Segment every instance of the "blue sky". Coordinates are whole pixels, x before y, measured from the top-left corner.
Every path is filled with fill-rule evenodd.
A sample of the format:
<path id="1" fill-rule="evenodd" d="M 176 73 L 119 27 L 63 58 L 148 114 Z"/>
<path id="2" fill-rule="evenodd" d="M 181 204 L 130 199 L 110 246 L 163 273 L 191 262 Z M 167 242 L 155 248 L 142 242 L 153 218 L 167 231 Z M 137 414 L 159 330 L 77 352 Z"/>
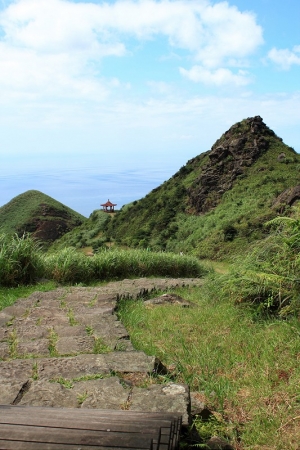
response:
<path id="1" fill-rule="evenodd" d="M 250 116 L 259 115 L 288 144 L 300 153 L 300 0 L 234 0 L 228 1 L 196 0 L 86 1 L 68 0 L 0 0 L 0 131 L 1 135 L 0 206 L 27 189 L 38 189 L 87 216 L 109 198 L 119 206 L 141 197 L 170 177 L 191 158 L 209 149 L 218 137 L 234 123 Z"/>

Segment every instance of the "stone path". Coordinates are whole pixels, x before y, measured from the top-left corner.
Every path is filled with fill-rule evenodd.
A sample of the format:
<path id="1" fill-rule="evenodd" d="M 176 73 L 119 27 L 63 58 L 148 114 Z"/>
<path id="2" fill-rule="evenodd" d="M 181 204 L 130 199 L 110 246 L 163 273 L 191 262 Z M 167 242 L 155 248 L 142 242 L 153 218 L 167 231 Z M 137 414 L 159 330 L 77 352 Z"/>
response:
<path id="1" fill-rule="evenodd" d="M 20 299 L 12 306 L 0 311 L 0 404 L 81 408 L 116 409 L 116 410 L 180 412 L 183 416 L 183 423 L 187 425 L 189 418 L 190 400 L 188 386 L 173 383 L 163 384 L 154 384 L 152 375 L 162 370 L 162 365 L 156 358 L 134 350 L 126 330 L 115 314 L 118 300 L 122 298 L 137 298 L 147 293 L 183 286 L 197 286 L 202 283 L 200 279 L 139 279 L 108 283 L 104 287 L 88 288 L 79 287 L 59 288 L 50 292 L 36 292 L 26 299 Z"/>

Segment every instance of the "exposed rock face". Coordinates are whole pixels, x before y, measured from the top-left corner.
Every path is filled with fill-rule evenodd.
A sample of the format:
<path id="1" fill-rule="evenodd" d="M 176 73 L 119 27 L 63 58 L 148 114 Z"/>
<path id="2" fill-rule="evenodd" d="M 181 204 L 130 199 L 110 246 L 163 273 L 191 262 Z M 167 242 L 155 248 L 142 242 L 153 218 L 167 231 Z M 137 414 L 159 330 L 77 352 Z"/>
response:
<path id="1" fill-rule="evenodd" d="M 276 198 L 274 203 L 273 206 L 279 210 L 279 212 L 283 211 L 286 205 L 287 206 L 292 206 L 298 201 L 300 201 L 300 185 L 296 186 L 288 189 L 283 192 Z"/>
<path id="2" fill-rule="evenodd" d="M 30 232 L 35 237 L 41 241 L 52 242 L 64 235 L 66 233 L 70 231 L 76 226 L 81 225 L 82 221 L 78 219 L 75 220 L 67 210 L 64 211 L 57 209 L 53 206 L 41 203 L 35 213 L 35 217 L 31 221 L 24 225 L 20 231 L 20 235 L 26 232 Z"/>
<path id="3" fill-rule="evenodd" d="M 243 176 L 247 168 L 251 166 L 263 153 L 267 151 L 269 144 L 265 137 L 269 135 L 274 135 L 274 132 L 267 127 L 260 116 L 246 119 L 232 126 L 213 146 L 208 154 L 209 159 L 206 165 L 202 166 L 202 171 L 199 177 L 195 181 L 189 191 L 189 199 L 191 207 L 198 213 L 205 213 L 217 205 L 224 193 L 232 188 L 233 184 L 237 177 Z"/>

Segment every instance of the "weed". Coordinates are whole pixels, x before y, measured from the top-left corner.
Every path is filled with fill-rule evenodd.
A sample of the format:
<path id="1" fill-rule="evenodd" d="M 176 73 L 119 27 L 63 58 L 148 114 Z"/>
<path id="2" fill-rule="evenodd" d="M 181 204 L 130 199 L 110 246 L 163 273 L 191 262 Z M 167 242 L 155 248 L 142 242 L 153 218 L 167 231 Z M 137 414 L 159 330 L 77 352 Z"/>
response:
<path id="1" fill-rule="evenodd" d="M 17 337 L 17 333 L 15 329 L 14 329 L 9 333 L 8 337 L 8 341 L 10 357 L 12 358 L 16 358 L 18 356 L 17 351 L 18 341 Z"/>
<path id="2" fill-rule="evenodd" d="M 79 322 L 75 319 L 74 312 L 71 308 L 68 311 L 67 315 L 68 317 L 70 326 L 75 326 L 79 324 Z"/>
<path id="3" fill-rule="evenodd" d="M 107 346 L 101 338 L 96 338 L 95 336 L 93 351 L 93 353 L 98 354 L 109 353 L 112 351 L 111 347 Z"/>
<path id="4" fill-rule="evenodd" d="M 74 386 L 73 381 L 62 377 L 58 377 L 60 378 L 55 378 L 48 380 L 52 383 L 58 383 L 65 387 L 67 389 L 72 389 Z"/>
<path id="5" fill-rule="evenodd" d="M 96 305 L 97 301 L 97 295 L 95 295 L 93 299 L 92 298 L 88 304 L 88 307 L 94 307 Z"/>
<path id="6" fill-rule="evenodd" d="M 85 328 L 86 332 L 89 336 L 92 336 L 94 334 L 94 330 L 92 326 L 88 326 L 88 324 Z"/>
<path id="7" fill-rule="evenodd" d="M 58 340 L 58 335 L 54 330 L 52 327 L 49 331 L 49 335 L 48 337 L 49 341 L 49 345 L 48 347 L 50 354 L 51 357 L 55 357 L 58 356 L 58 352 L 56 348 L 56 344 Z"/>
<path id="8" fill-rule="evenodd" d="M 77 401 L 79 405 L 83 405 L 82 404 L 88 397 L 88 393 L 86 390 L 84 393 L 80 394 L 77 395 Z"/>
<path id="9" fill-rule="evenodd" d="M 38 375 L 38 366 L 37 362 L 34 362 L 32 368 L 32 376 L 33 380 L 38 380 L 39 376 Z"/>

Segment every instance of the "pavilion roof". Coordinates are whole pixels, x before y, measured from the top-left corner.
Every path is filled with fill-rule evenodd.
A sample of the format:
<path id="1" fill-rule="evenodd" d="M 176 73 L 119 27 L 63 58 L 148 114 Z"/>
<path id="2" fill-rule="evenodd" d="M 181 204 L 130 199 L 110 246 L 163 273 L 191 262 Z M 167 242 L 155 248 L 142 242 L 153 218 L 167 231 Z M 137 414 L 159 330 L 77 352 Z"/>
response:
<path id="1" fill-rule="evenodd" d="M 106 203 L 100 205 L 103 206 L 117 206 L 117 204 L 115 204 L 111 203 L 109 199 L 108 200 Z"/>

